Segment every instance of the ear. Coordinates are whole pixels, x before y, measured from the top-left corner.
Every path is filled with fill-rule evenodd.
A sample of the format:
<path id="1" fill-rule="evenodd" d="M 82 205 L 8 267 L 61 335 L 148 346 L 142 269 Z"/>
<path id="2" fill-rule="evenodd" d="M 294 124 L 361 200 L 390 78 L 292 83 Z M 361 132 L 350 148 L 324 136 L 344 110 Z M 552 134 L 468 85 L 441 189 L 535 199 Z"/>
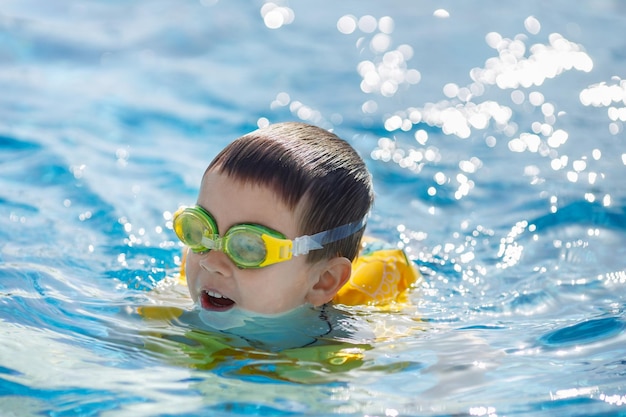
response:
<path id="1" fill-rule="evenodd" d="M 322 262 L 319 268 L 315 268 L 313 279 L 316 281 L 307 295 L 307 301 L 314 306 L 322 305 L 332 300 L 332 299 L 343 285 L 347 283 L 351 276 L 352 266 L 350 260 L 344 257 L 336 257 Z"/>

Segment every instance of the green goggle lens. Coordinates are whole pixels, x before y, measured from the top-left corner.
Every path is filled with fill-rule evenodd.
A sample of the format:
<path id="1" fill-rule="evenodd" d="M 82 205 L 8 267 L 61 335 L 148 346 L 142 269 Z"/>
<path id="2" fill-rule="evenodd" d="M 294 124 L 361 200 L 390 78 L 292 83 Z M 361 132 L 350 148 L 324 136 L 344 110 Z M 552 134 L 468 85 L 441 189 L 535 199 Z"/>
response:
<path id="1" fill-rule="evenodd" d="M 217 228 L 213 219 L 206 214 L 198 207 L 187 208 L 174 214 L 174 220 L 173 224 L 175 232 L 180 240 L 191 249 L 196 252 L 206 251 L 207 250 L 202 241 L 203 237 L 211 237 L 217 233 Z"/>
<path id="2" fill-rule="evenodd" d="M 222 238 L 218 236 L 216 223 L 212 216 L 201 207 L 197 206 L 182 209 L 175 213 L 173 221 L 173 227 L 176 234 L 181 241 L 193 251 L 197 253 L 215 249 L 223 251 L 239 268 L 258 268 L 266 260 L 268 251 L 262 236 L 267 235 L 279 239 L 284 239 L 284 235 L 263 226 L 251 224 L 243 224 L 232 226 Z"/>
<path id="3" fill-rule="evenodd" d="M 238 225 L 229 230 L 225 243 L 225 251 L 237 265 L 247 267 L 255 267 L 259 265 L 265 260 L 267 253 L 265 242 L 262 240 L 260 231 L 254 231 L 250 230 L 251 225 Z"/>

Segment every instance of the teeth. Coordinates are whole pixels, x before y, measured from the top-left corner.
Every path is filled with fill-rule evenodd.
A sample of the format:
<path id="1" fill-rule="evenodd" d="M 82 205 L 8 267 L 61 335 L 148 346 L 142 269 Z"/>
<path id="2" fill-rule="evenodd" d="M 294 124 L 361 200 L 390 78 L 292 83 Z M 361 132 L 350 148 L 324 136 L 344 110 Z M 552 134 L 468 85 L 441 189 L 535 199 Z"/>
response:
<path id="1" fill-rule="evenodd" d="M 208 295 L 215 298 L 227 298 L 222 295 L 222 294 L 212 291 L 207 291 Z"/>

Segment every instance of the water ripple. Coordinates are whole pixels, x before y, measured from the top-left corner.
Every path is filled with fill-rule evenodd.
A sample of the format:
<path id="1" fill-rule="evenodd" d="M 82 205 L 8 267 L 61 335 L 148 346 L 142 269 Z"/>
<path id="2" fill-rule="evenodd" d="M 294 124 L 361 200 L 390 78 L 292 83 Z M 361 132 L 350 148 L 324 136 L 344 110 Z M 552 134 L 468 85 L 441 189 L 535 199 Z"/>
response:
<path id="1" fill-rule="evenodd" d="M 626 326 L 626 323 L 621 319 L 617 317 L 607 317 L 605 318 L 593 319 L 582 322 L 555 330 L 544 335 L 538 340 L 547 347 L 555 348 L 564 347 L 580 344 L 585 344 L 597 342 L 606 339 L 611 338 L 621 333 Z"/>

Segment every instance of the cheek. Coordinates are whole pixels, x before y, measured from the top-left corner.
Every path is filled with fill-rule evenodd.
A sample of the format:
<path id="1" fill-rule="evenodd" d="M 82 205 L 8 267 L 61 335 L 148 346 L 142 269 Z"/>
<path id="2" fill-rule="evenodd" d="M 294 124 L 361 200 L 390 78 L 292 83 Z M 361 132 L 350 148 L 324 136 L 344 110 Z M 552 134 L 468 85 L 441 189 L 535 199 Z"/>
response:
<path id="1" fill-rule="evenodd" d="M 290 310 L 306 303 L 306 296 L 309 286 L 306 273 L 305 274 L 303 268 L 285 264 L 278 268 L 269 268 L 262 270 L 253 271 L 249 276 L 243 277 L 238 281 L 242 297 L 242 307 L 260 313 L 265 313 L 269 314 L 282 313 Z"/>
<path id="2" fill-rule="evenodd" d="M 304 263 L 305 262 L 285 263 L 285 268 L 276 273 L 274 284 L 279 288 L 291 298 L 298 299 L 301 303 L 312 285 L 309 278 L 310 271 Z"/>

